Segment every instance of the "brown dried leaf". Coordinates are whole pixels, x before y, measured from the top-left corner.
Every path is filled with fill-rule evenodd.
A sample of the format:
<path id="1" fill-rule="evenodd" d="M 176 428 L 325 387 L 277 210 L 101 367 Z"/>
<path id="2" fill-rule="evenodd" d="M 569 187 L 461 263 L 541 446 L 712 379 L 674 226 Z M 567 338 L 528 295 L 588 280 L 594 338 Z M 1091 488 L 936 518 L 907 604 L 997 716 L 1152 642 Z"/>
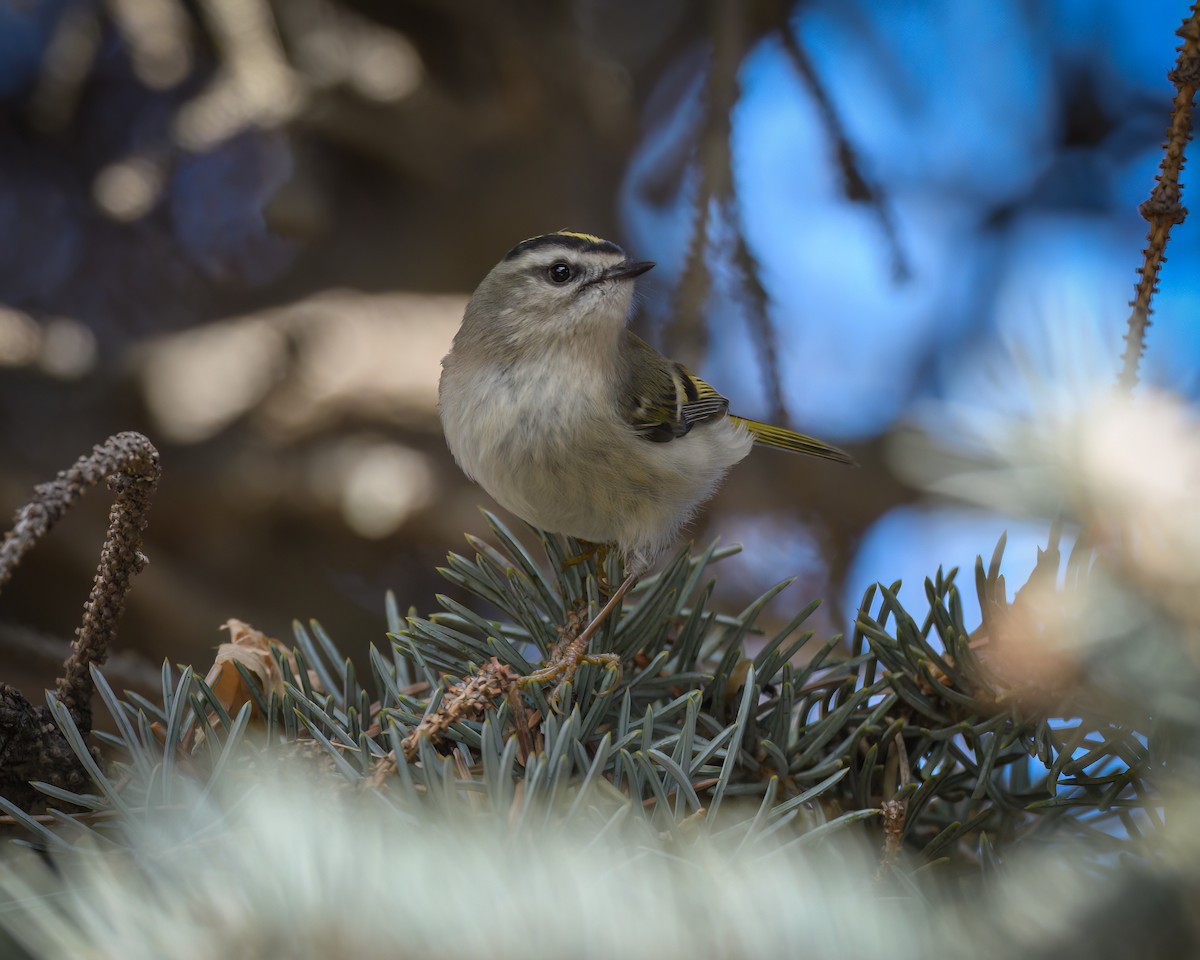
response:
<path id="1" fill-rule="evenodd" d="M 268 699 L 272 692 L 282 695 L 284 685 L 283 678 L 276 652 L 289 663 L 294 673 L 300 672 L 293 652 L 278 641 L 240 620 L 230 619 L 221 628 L 229 631 L 231 639 L 219 646 L 212 666 L 204 679 L 222 706 L 231 716 L 236 715 L 247 702 L 251 703 L 251 721 L 262 723 L 264 717 L 236 664 L 241 663 L 258 682 L 263 696 Z M 311 669 L 307 674 L 314 690 L 322 689 L 317 675 Z M 193 751 L 204 741 L 203 732 L 198 730 L 192 747 Z M 215 717 L 210 717 L 210 723 L 219 724 Z"/>
<path id="2" fill-rule="evenodd" d="M 221 705 L 232 715 L 237 713 L 245 703 L 254 701 L 241 672 L 235 666 L 239 662 L 258 680 L 263 694 L 268 697 L 272 691 L 283 694 L 282 673 L 271 649 L 281 647 L 279 642 L 240 620 L 230 619 L 223 626 L 230 634 L 230 640 L 219 646 L 213 665 L 204 679 L 213 691 Z M 252 711 L 252 719 L 261 720 L 261 711 L 255 706 Z"/>

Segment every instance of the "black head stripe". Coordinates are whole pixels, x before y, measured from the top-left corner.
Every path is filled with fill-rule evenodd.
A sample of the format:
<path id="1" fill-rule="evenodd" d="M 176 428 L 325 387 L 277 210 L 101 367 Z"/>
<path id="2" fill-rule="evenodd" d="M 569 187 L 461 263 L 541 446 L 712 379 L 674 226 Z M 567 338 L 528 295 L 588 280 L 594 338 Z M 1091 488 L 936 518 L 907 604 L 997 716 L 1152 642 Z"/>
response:
<path id="1" fill-rule="evenodd" d="M 511 260 L 530 250 L 546 247 L 555 247 L 570 251 L 607 253 L 624 256 L 623 250 L 617 244 L 592 235 L 564 231 L 556 233 L 542 235 L 525 240 L 518 244 L 505 256 L 504 260 Z"/>

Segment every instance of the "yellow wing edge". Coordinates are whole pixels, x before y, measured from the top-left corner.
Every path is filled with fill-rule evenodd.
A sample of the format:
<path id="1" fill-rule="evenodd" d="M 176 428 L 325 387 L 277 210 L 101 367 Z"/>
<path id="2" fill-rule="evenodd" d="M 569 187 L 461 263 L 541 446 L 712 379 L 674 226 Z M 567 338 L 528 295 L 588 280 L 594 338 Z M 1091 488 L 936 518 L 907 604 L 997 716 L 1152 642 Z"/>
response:
<path id="1" fill-rule="evenodd" d="M 796 433 L 792 431 L 741 417 L 730 415 L 732 420 L 744 426 L 752 435 L 756 443 L 783 451 L 807 455 L 842 463 L 857 466 L 856 461 L 844 451 L 823 441 Z"/>

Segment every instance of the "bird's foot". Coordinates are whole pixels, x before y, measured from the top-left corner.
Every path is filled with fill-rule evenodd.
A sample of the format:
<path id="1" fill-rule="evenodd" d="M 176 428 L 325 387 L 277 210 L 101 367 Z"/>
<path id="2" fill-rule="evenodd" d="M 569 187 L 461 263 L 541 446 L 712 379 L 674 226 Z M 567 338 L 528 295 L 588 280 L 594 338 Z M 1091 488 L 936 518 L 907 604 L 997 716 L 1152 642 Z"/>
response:
<path id="1" fill-rule="evenodd" d="M 584 563 L 595 558 L 595 564 L 597 585 L 602 596 L 607 598 L 613 596 L 614 588 L 607 575 L 606 562 L 610 547 L 608 543 L 587 543 L 587 548 L 583 552 L 564 561 L 562 565 L 564 569 Z"/>
<path id="2" fill-rule="evenodd" d="M 582 552 L 563 561 L 562 566 L 564 569 L 584 563 L 596 556 L 604 545 L 585 541 L 580 542 L 586 547 Z"/>
<path id="3" fill-rule="evenodd" d="M 562 687 L 573 680 L 580 666 L 587 664 L 605 667 L 616 671 L 618 682 L 622 668 L 620 657 L 614 653 L 590 654 L 572 643 L 561 655 L 546 666 L 522 678 L 518 683 L 522 686 L 557 682 L 550 698 L 556 700 Z"/>
<path id="4" fill-rule="evenodd" d="M 618 655 L 610 653 L 589 653 L 586 648 L 594 630 L 582 630 L 585 606 L 571 612 L 557 642 L 551 652 L 549 661 L 545 666 L 522 678 L 518 683 L 523 686 L 558 681 L 552 696 L 556 696 L 562 686 L 573 679 L 579 667 L 588 664 L 617 669 L 619 678 L 621 663 Z"/>
<path id="5" fill-rule="evenodd" d="M 632 588 L 637 578 L 631 575 L 616 589 L 604 606 L 584 629 L 572 637 L 582 621 L 582 611 L 573 611 L 569 616 L 560 641 L 556 646 L 547 665 L 522 678 L 519 682 L 522 686 L 558 681 L 555 690 L 556 694 L 564 683 L 574 678 L 579 666 L 585 663 L 604 666 L 620 671 L 621 663 L 618 655 L 610 653 L 588 653 L 587 648 L 592 637 L 609 617 L 620 605 L 626 593 Z"/>
<path id="6" fill-rule="evenodd" d="M 616 586 L 608 578 L 606 563 L 609 551 L 609 544 L 600 544 L 597 549 L 596 562 L 596 576 L 597 586 L 601 596 L 609 598 L 615 594 Z"/>

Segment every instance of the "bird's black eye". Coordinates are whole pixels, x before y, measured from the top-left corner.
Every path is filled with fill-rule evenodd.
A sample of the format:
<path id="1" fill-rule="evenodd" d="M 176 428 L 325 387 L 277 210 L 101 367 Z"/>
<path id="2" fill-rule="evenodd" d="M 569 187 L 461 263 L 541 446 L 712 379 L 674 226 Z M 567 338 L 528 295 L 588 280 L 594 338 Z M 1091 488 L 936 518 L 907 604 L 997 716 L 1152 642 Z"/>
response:
<path id="1" fill-rule="evenodd" d="M 574 275 L 570 265 L 562 261 L 558 261 L 551 265 L 548 270 L 548 276 L 554 283 L 561 284 L 568 282 Z"/>

